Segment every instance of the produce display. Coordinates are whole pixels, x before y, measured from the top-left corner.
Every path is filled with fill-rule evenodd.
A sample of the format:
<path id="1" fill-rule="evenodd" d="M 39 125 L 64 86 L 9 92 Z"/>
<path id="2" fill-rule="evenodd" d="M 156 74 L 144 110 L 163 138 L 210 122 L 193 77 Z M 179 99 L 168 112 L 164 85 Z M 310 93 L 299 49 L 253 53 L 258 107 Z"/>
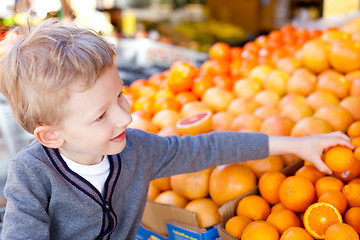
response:
<path id="1" fill-rule="evenodd" d="M 354 19 L 339 28 L 309 31 L 288 25 L 259 37 L 241 47 L 233 47 L 221 42 L 214 44 L 209 51 L 210 59 L 197 68 L 186 62 L 177 62 L 164 72 L 152 75 L 149 79 L 138 79 L 123 90 L 131 105 L 132 123 L 128 126 L 137 128 L 163 136 L 189 134 L 197 134 L 213 131 L 263 132 L 270 135 L 291 136 L 302 136 L 335 131 L 342 131 L 350 137 L 355 148 L 333 147 L 326 150 L 323 157 L 325 162 L 335 173 L 331 176 L 323 174 L 307 162 L 292 176 L 286 176 L 279 171 L 299 158 L 295 156 L 284 155 L 236 164 L 219 166 L 194 173 L 184 174 L 153 180 L 150 184 L 148 199 L 157 202 L 169 204 L 197 212 L 201 227 L 208 227 L 221 222 L 221 217 L 217 209 L 225 203 L 258 186 L 260 195 L 249 195 L 240 200 L 235 216 L 225 223 L 226 232 L 235 238 L 244 240 L 261 239 L 277 240 L 304 239 L 359 239 L 360 227 L 360 42 L 360 19 Z"/>

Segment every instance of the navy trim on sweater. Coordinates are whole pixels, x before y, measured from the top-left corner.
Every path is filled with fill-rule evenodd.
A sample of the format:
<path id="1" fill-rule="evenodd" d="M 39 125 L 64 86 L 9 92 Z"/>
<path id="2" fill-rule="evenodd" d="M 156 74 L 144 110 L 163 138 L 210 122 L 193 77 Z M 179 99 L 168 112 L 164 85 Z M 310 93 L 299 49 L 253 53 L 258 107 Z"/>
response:
<path id="1" fill-rule="evenodd" d="M 104 196 L 89 182 L 78 174 L 70 169 L 62 158 L 58 150 L 58 149 L 43 147 L 48 157 L 56 169 L 64 179 L 70 183 L 75 187 L 95 201 L 101 208 L 103 212 L 101 231 L 96 239 L 100 240 L 103 239 L 109 239 L 111 234 L 115 229 L 118 221 L 117 217 L 112 208 L 112 197 L 115 190 L 115 187 L 119 178 L 121 170 L 121 159 L 120 154 L 108 156 L 110 167 L 109 174 L 105 182 L 104 189 Z"/>

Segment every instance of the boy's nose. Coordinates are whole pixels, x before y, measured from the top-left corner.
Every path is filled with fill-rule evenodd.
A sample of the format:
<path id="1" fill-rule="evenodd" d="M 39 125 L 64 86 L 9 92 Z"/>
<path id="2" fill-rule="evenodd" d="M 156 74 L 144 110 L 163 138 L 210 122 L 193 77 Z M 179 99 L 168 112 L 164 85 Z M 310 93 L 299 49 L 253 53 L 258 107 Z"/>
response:
<path id="1" fill-rule="evenodd" d="M 129 112 L 121 108 L 118 108 L 115 118 L 116 118 L 115 121 L 116 122 L 118 127 L 122 127 L 121 128 L 130 124 L 132 120 L 132 118 Z"/>

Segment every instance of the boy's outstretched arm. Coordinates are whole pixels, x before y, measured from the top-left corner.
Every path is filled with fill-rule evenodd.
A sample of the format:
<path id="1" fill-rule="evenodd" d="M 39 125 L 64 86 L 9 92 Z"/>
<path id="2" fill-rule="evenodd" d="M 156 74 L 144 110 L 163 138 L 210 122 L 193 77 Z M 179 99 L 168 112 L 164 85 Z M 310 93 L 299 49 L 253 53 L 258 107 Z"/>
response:
<path id="1" fill-rule="evenodd" d="M 321 171 L 330 175 L 332 172 L 321 159 L 321 156 L 325 148 L 337 145 L 342 145 L 348 147 L 352 149 L 353 146 L 349 137 L 345 134 L 339 131 L 330 133 L 314 135 L 302 137 L 275 136 L 269 136 L 269 155 L 288 154 L 292 154 L 296 155 L 302 159 L 310 162 Z"/>

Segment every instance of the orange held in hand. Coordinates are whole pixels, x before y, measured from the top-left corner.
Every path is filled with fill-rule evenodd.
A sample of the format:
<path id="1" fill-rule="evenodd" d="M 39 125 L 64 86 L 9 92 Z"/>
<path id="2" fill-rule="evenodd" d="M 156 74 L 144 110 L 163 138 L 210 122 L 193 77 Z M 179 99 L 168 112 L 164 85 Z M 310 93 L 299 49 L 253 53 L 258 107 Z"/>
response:
<path id="1" fill-rule="evenodd" d="M 324 160 L 326 164 L 332 171 L 337 172 L 344 172 L 350 169 L 352 166 L 354 162 L 354 155 L 352 150 L 346 147 L 342 146 L 335 146 L 330 148 L 326 151 L 324 156 Z"/>

